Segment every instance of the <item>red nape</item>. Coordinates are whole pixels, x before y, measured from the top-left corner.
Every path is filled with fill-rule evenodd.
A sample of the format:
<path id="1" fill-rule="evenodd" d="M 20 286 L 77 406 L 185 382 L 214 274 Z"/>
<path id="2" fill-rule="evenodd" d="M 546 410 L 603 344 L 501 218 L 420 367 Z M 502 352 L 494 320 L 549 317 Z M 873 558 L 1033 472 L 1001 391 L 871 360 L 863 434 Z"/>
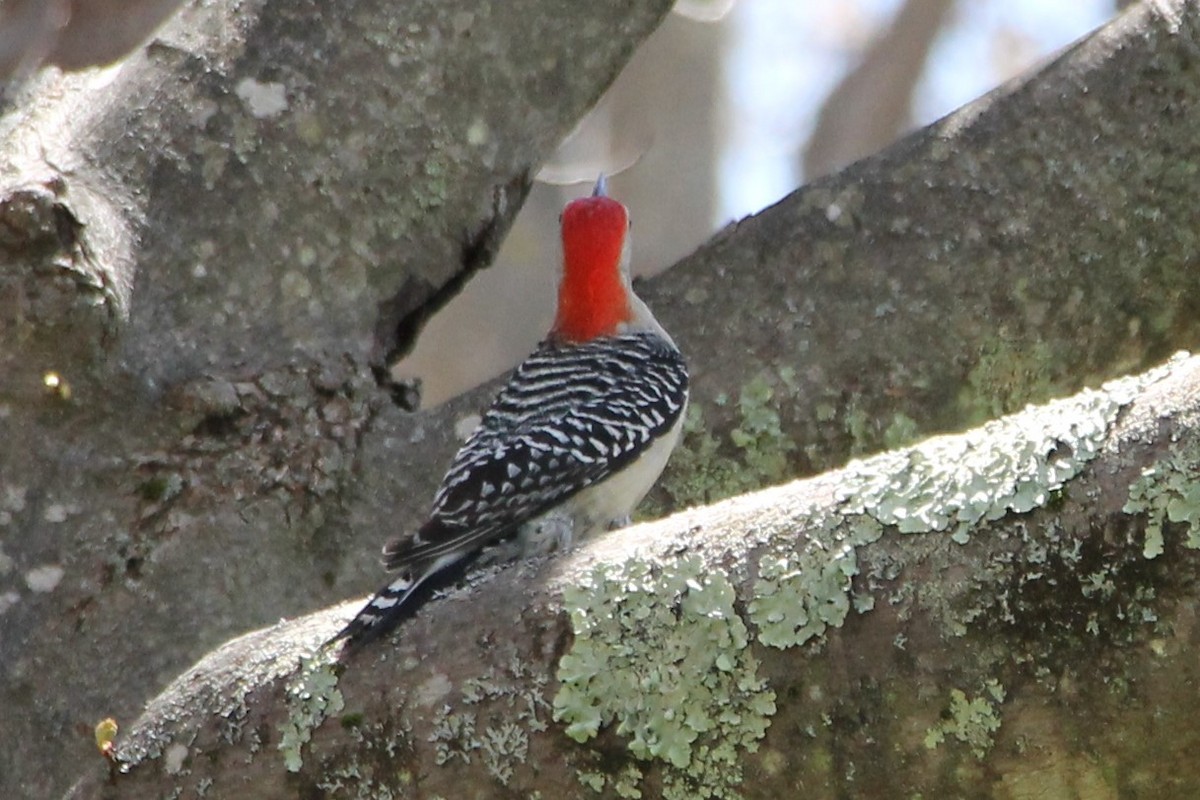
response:
<path id="1" fill-rule="evenodd" d="M 564 263 L 555 322 L 551 333 L 559 339 L 580 342 L 615 333 L 619 324 L 632 318 L 627 290 L 620 272 L 620 263 L 628 222 L 626 208 L 618 202 L 605 196 L 593 196 L 574 200 L 566 206 L 561 219 Z"/>

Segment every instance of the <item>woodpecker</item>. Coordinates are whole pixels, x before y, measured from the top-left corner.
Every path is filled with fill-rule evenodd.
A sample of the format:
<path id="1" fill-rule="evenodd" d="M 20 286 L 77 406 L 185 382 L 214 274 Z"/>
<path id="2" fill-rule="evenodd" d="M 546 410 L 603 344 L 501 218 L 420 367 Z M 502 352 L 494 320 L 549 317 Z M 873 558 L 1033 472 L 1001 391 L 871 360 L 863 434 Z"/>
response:
<path id="1" fill-rule="evenodd" d="M 569 202 L 560 217 L 563 258 L 556 313 L 551 330 L 534 352 L 519 365 L 453 461 L 435 495 L 427 521 L 415 531 L 394 538 L 383 547 L 384 565 L 397 573 L 332 641 L 346 640 L 348 648 L 371 640 L 412 615 L 433 592 L 458 580 L 469 568 L 563 549 L 591 534 L 628 524 L 630 514 L 658 478 L 679 439 L 688 399 L 688 371 L 678 347 L 631 288 L 628 215 L 626 207 L 608 196 L 603 175 L 591 195 Z"/>

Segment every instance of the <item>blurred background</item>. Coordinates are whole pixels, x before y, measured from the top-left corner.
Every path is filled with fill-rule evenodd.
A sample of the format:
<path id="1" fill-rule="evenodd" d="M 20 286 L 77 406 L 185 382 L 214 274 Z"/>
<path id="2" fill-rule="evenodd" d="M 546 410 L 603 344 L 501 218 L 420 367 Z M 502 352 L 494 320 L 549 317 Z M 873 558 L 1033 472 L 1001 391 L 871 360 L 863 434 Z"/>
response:
<path id="1" fill-rule="evenodd" d="M 509 369 L 533 348 L 551 322 L 558 265 L 557 216 L 567 200 L 588 192 L 598 172 L 611 173 L 610 193 L 631 208 L 634 275 L 647 276 L 661 272 L 730 222 L 765 208 L 804 183 L 881 149 L 907 131 L 929 123 L 1037 65 L 1114 16 L 1126 3 L 1103 0 L 850 0 L 830 4 L 788 0 L 681 0 L 661 28 L 640 49 L 615 85 L 544 168 L 494 266 L 480 273 L 430 322 L 414 351 L 392 371 L 395 377 L 422 381 L 422 406 L 426 409 Z"/>

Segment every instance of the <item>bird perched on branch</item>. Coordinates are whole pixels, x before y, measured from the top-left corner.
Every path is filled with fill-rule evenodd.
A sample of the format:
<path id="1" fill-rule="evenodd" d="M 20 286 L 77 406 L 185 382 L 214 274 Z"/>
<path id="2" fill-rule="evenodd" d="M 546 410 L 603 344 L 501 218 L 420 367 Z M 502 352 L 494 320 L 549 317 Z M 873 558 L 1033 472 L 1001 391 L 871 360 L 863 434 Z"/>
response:
<path id="1" fill-rule="evenodd" d="M 603 175 L 591 195 L 568 203 L 561 216 L 563 263 L 555 321 L 545 340 L 513 373 L 451 465 L 436 494 L 427 521 L 415 531 L 395 537 L 382 549 L 386 566 L 397 573 L 337 635 L 352 647 L 377 637 L 411 615 L 438 588 L 451 584 L 473 566 L 554 551 L 596 532 L 627 524 L 630 514 L 658 478 L 679 438 L 688 398 L 688 372 L 679 349 L 632 288 L 629 267 L 629 212 L 607 194 Z"/>

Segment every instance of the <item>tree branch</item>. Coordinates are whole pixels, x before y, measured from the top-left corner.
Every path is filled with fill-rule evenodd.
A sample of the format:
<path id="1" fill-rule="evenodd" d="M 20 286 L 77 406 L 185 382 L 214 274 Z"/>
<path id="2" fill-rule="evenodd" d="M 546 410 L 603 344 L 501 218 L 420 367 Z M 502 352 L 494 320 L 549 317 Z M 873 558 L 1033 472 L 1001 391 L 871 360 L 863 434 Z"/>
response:
<path id="1" fill-rule="evenodd" d="M 1200 464 L 1200 358 L 1180 358 L 1159 369 L 949 436 L 852 464 L 844 469 L 604 536 L 570 556 L 504 569 L 430 606 L 394 636 L 335 666 L 312 650 L 355 609 L 352 603 L 241 638 L 213 653 L 168 688 L 118 742 L 119 773 L 111 776 L 100 759 L 69 797 L 158 797 L 175 792 L 247 793 L 260 798 L 306 796 L 460 796 L 468 789 L 491 795 L 586 796 L 585 787 L 605 786 L 604 797 L 636 786 L 648 797 L 778 795 L 805 786 L 865 796 L 974 794 L 1002 783 L 1015 788 L 1067 776 L 1126 784 L 1137 773 L 1171 777 L 1176 788 L 1200 788 L 1200 773 L 1179 757 L 1176 734 L 1192 730 L 1200 701 L 1180 688 L 1197 673 L 1196 640 L 1190 632 L 1200 567 L 1200 508 L 1195 479 Z M 1151 742 L 1108 730 L 1145 730 Z"/>
<path id="2" fill-rule="evenodd" d="M 999 89 L 842 172 L 803 187 L 776 205 L 727 229 L 643 294 L 696 365 L 693 432 L 665 475 L 661 507 L 680 507 L 838 466 L 850 457 L 908 443 L 923 435 L 965 429 L 997 416 L 1157 363 L 1175 350 L 1200 348 L 1194 209 L 1200 205 L 1200 183 L 1190 177 L 1200 155 L 1199 6 L 1178 0 L 1137 5 L 1036 72 Z"/>
<path id="3" fill-rule="evenodd" d="M 53 796 L 67 786 L 70 757 L 44 743 L 57 740 L 78 756 L 92 745 L 78 732 L 106 702 L 141 703 L 182 666 L 233 633 L 346 596 L 338 583 L 347 554 L 358 574 L 375 573 L 374 544 L 344 543 L 344 532 L 395 524 L 397 496 L 427 496 L 428 448 L 452 449 L 453 429 L 422 435 L 423 421 L 397 413 L 369 368 L 404 346 L 419 319 L 485 262 L 516 212 L 531 173 L 615 77 L 636 46 L 669 10 L 670 3 L 449 2 L 220 0 L 188 4 L 144 47 L 110 70 L 35 77 L 0 121 L 0 426 L 0 525 L 5 525 L 0 565 L 0 635 L 6 650 L 0 729 L 12 746 L 0 754 L 0 796 Z M 400 480 L 362 506 L 356 493 L 368 469 Z M 114 684 L 91 669 L 101 652 L 121 680 Z M 180 638 L 180 618 L 188 618 L 191 634 Z M 424 440 L 423 452 L 395 444 Z"/>
<path id="4" fill-rule="evenodd" d="M 110 713 L 123 717 L 183 667 L 234 633 L 368 589 L 379 581 L 374 553 L 384 533 L 416 521 L 455 442 L 454 426 L 480 399 L 470 396 L 433 414 L 402 414 L 382 396 L 368 370 L 379 306 L 414 277 L 432 293 L 461 271 L 462 248 L 496 219 L 496 191 L 537 161 L 665 6 L 616 14 L 596 4 L 573 4 L 568 14 L 514 6 L 495 25 L 440 4 L 340 4 L 342 30 L 311 25 L 313 6 L 259 2 L 228 18 L 229 4 L 204 3 L 118 72 L 49 86 L 0 122 L 10 201 L 0 200 L 0 334 L 2 571 L 0 634 L 6 649 L 0 795 L 53 796 L 92 746 L 81 730 Z M 853 455 L 969 424 L 1156 360 L 1197 340 L 1194 224 L 1197 149 L 1196 8 L 1180 0 L 1138 7 L 1031 78 L 985 98 L 880 155 L 814 185 L 721 236 L 646 292 L 694 364 L 696 420 L 659 496 L 659 508 L 678 507 L 823 470 Z M 908 591 L 926 597 L 956 575 L 918 571 Z M 876 711 L 846 704 L 833 709 L 846 736 Z M 828 767 L 842 756 L 799 735 L 792 745 Z M 496 150 L 477 149 L 476 111 L 484 114 Z M 196 29 L 212 33 L 216 50 L 189 38 Z M 517 66 L 494 74 L 497 51 Z M 968 704 L 987 690 L 961 683 Z M 1090 775 L 1078 759 L 1062 769 Z"/>

